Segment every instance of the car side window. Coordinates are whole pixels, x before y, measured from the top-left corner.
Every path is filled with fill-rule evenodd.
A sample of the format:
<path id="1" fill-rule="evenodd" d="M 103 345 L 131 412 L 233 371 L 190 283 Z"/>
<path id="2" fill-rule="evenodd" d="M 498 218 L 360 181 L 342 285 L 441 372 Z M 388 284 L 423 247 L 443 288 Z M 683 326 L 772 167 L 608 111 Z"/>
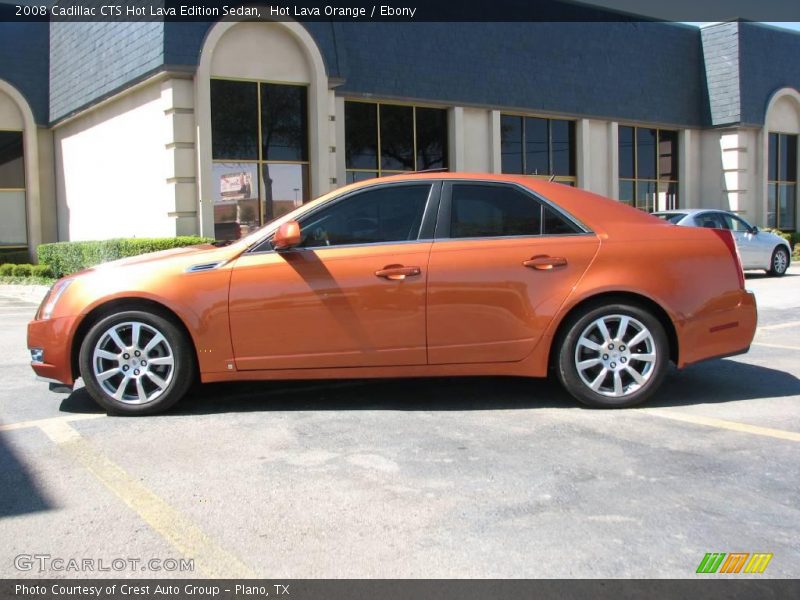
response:
<path id="1" fill-rule="evenodd" d="M 339 201 L 328 208 L 324 208 L 301 220 L 301 247 L 333 246 L 351 244 L 385 243 L 417 240 L 426 204 L 433 185 L 416 185 L 391 185 L 369 189 Z"/>
<path id="2" fill-rule="evenodd" d="M 542 206 L 537 200 L 510 186 L 496 185 L 455 184 L 452 188 L 451 207 L 450 238 L 457 238 L 515 236 L 527 236 L 540 235 L 542 228 Z"/>
<path id="3" fill-rule="evenodd" d="M 545 235 L 566 235 L 580 233 L 580 229 L 574 224 L 569 221 L 550 207 L 544 207 L 543 211 L 544 213 L 543 229 L 542 233 Z"/>
<path id="4" fill-rule="evenodd" d="M 720 214 L 725 224 L 725 228 L 737 232 L 746 233 L 750 231 L 750 227 L 743 221 L 737 217 L 731 215 L 725 214 Z"/>
<path id="5" fill-rule="evenodd" d="M 725 228 L 724 223 L 719 217 L 717 213 L 703 213 L 695 217 L 698 226 L 707 228 L 711 228 L 720 229 Z"/>

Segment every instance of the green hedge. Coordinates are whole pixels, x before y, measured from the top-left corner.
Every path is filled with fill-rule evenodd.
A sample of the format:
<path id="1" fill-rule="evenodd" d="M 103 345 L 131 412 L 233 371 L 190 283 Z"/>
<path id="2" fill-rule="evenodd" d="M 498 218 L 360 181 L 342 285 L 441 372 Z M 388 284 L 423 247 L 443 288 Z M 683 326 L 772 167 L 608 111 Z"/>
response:
<path id="1" fill-rule="evenodd" d="M 49 266 L 54 276 L 59 277 L 66 275 L 106 262 L 152 252 L 174 248 L 206 243 L 212 240 L 195 236 L 182 236 L 173 238 L 128 238 L 97 241 L 73 242 L 62 242 L 38 245 L 38 254 L 39 262 Z"/>
<path id="2" fill-rule="evenodd" d="M 4 263 L 0 265 L 0 277 L 6 278 L 23 279 L 31 278 L 44 279 L 53 279 L 54 275 L 52 270 L 48 265 L 40 264 L 41 265 Z"/>

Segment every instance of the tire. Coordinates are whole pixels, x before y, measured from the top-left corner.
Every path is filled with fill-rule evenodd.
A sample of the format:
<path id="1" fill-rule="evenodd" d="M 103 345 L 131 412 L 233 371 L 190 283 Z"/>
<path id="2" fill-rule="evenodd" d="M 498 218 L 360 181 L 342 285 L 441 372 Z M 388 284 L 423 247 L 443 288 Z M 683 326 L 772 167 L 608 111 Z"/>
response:
<path id="1" fill-rule="evenodd" d="M 660 386 L 667 372 L 669 361 L 669 346 L 666 334 L 659 320 L 649 312 L 635 305 L 618 303 L 599 307 L 588 308 L 571 319 L 567 324 L 559 341 L 556 369 L 559 380 L 569 393 L 581 403 L 595 408 L 622 408 L 637 405 L 648 399 Z M 620 329 L 624 323 L 624 330 L 620 341 Z"/>
<path id="2" fill-rule="evenodd" d="M 790 258 L 788 250 L 782 246 L 777 246 L 773 251 L 770 262 L 770 269 L 767 270 L 768 275 L 775 277 L 782 277 L 786 272 L 790 263 Z"/>
<path id="3" fill-rule="evenodd" d="M 108 316 L 92 326 L 82 343 L 79 355 L 79 368 L 88 392 L 96 402 L 111 414 L 128 415 L 148 415 L 167 410 L 182 398 L 196 377 L 195 357 L 191 343 L 184 331 L 171 321 L 157 314 L 141 311 L 126 311 Z M 138 340 L 133 339 L 138 331 Z"/>

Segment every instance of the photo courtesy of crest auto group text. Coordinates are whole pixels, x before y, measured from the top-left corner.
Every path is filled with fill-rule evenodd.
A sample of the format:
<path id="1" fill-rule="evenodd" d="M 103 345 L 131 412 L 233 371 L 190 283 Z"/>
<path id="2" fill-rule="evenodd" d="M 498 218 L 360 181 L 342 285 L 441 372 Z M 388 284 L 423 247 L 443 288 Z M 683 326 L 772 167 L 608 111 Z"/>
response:
<path id="1" fill-rule="evenodd" d="M 648 7 L 618 0 L 446 3 L 131 1 L 72 0 L 35 2 L 0 0 L 0 522 L 0 598 L 57 599 L 469 598 L 798 597 L 800 573 L 800 228 L 800 7 L 778 0 L 719 0 Z"/>

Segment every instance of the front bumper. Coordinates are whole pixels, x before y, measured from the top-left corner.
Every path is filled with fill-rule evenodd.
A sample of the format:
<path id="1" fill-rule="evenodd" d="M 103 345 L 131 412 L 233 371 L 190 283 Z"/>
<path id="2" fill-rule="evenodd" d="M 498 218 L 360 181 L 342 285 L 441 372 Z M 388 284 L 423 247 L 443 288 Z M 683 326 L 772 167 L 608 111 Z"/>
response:
<path id="1" fill-rule="evenodd" d="M 29 322 L 27 333 L 27 344 L 29 349 L 43 351 L 41 362 L 31 362 L 31 367 L 37 376 L 51 382 L 57 382 L 70 386 L 74 385 L 73 369 L 71 351 L 77 317 L 63 317 L 46 320 L 36 320 Z"/>

